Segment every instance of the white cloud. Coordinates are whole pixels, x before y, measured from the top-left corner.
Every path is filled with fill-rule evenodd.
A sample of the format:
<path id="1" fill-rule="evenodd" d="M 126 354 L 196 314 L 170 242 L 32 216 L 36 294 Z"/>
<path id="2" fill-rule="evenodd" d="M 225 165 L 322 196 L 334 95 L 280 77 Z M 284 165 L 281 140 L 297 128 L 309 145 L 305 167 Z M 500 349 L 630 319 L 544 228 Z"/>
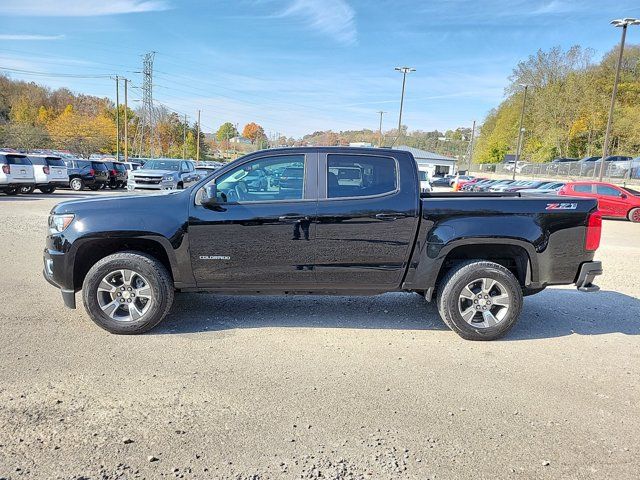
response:
<path id="1" fill-rule="evenodd" d="M 45 35 L 23 34 L 0 34 L 0 40 L 11 41 L 31 41 L 54 40 L 58 40 L 63 39 L 66 35 Z"/>
<path id="2" fill-rule="evenodd" d="M 171 6 L 164 0 L 65 0 L 61 2 L 48 0 L 3 0 L 0 4 L 0 14 L 18 16 L 55 16 L 78 17 L 99 16 L 132 13 L 138 13 L 167 10 Z"/>
<path id="3" fill-rule="evenodd" d="M 351 6 L 344 0 L 293 0 L 289 6 L 277 16 L 283 18 L 291 18 L 320 33 L 336 40 L 340 43 L 348 45 L 355 44 L 357 40 L 357 30 L 355 22 L 355 12 Z"/>

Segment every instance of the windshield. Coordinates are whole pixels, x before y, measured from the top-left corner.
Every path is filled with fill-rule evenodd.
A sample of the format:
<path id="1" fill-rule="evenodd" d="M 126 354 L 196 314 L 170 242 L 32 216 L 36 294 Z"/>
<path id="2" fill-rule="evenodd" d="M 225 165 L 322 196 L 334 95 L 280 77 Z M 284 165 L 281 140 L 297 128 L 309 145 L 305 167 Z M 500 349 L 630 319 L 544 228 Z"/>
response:
<path id="1" fill-rule="evenodd" d="M 165 170 L 180 171 L 180 161 L 162 160 L 150 160 L 145 163 L 143 168 L 146 170 Z"/>
<path id="2" fill-rule="evenodd" d="M 428 179 L 427 172 L 423 171 L 419 171 L 419 180 L 422 181 L 427 181 Z"/>
<path id="3" fill-rule="evenodd" d="M 640 191 L 635 190 L 627 187 L 622 187 L 623 190 L 630 194 L 634 196 L 640 196 Z"/>

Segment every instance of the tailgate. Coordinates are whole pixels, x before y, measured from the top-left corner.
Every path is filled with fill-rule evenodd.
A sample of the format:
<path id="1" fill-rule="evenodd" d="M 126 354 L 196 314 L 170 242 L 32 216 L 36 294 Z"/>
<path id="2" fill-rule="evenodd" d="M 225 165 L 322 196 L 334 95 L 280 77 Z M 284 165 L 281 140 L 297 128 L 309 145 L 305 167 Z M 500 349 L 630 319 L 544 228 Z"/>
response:
<path id="1" fill-rule="evenodd" d="M 10 175 L 13 180 L 22 180 L 26 181 L 30 180 L 34 180 L 34 170 L 32 165 L 20 165 L 10 164 Z"/>
<path id="2" fill-rule="evenodd" d="M 68 178 L 67 167 L 50 166 L 50 178 L 53 180 L 64 180 Z"/>

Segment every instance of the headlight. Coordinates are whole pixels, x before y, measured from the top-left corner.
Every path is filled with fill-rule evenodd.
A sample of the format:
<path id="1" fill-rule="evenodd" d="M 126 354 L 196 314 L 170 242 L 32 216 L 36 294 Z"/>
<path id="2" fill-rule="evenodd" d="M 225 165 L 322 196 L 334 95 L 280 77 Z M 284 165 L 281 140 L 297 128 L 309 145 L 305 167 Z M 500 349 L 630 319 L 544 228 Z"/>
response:
<path id="1" fill-rule="evenodd" d="M 173 181 L 174 179 L 173 175 L 167 174 L 169 175 L 164 175 L 162 179 L 164 181 Z"/>
<path id="2" fill-rule="evenodd" d="M 74 214 L 55 214 L 49 216 L 49 227 L 50 233 L 58 233 L 62 232 L 70 225 L 74 218 Z"/>

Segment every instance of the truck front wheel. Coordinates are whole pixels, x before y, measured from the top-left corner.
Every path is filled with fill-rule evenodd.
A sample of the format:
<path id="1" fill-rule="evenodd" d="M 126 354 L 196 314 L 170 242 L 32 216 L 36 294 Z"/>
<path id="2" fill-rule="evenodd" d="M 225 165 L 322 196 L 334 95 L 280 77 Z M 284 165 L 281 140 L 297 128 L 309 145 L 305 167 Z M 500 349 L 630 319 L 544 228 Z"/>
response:
<path id="1" fill-rule="evenodd" d="M 458 265 L 450 270 L 440 283 L 437 299 L 438 310 L 444 322 L 455 332 L 463 338 L 470 340 L 492 340 L 502 337 L 513 327 L 519 316 L 523 301 L 522 288 L 516 278 L 509 270 L 494 262 L 478 260 L 472 260 Z"/>
<path id="2" fill-rule="evenodd" d="M 122 252 L 107 256 L 96 263 L 88 272 L 83 283 L 83 299 L 84 305 L 92 320 L 100 327 L 114 334 L 136 334 L 146 332 L 159 324 L 168 312 L 173 302 L 174 294 L 173 282 L 169 273 L 162 263 L 150 256 L 139 252 Z"/>

